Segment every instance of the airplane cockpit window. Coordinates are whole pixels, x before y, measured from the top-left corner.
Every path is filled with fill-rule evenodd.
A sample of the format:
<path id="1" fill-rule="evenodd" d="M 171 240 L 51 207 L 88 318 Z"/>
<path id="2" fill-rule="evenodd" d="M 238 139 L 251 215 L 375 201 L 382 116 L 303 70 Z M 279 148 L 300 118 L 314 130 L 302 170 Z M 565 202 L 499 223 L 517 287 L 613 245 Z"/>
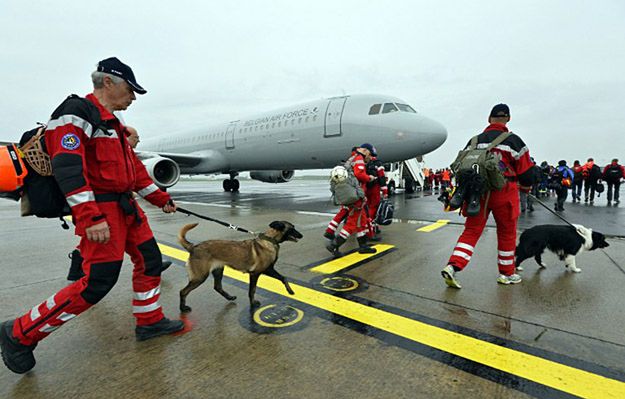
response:
<path id="1" fill-rule="evenodd" d="M 369 115 L 374 115 L 379 113 L 380 112 L 381 104 L 375 104 L 371 106 L 369 111 Z"/>
<path id="2" fill-rule="evenodd" d="M 383 107 L 382 113 L 384 114 L 386 113 L 397 112 L 398 110 L 394 103 L 385 103 Z"/>
<path id="3" fill-rule="evenodd" d="M 402 104 L 396 103 L 396 106 L 401 110 L 399 111 L 405 112 L 416 113 L 416 111 L 410 106 L 406 104 Z"/>

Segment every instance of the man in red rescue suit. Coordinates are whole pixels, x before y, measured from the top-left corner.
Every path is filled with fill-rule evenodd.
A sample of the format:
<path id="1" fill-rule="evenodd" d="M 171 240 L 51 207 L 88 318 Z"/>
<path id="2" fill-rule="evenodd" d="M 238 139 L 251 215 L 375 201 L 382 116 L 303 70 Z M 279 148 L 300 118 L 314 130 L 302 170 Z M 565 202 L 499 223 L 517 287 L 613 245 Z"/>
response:
<path id="1" fill-rule="evenodd" d="M 326 245 L 326 248 L 336 256 L 340 256 L 339 248 L 352 234 L 356 233 L 357 239 L 359 246 L 358 253 L 376 253 L 376 249 L 367 246 L 368 218 L 365 208 L 366 198 L 357 201 L 353 204 L 347 206 L 347 219 L 344 226 L 336 237 Z M 350 159 L 354 175 L 360 183 L 364 192 L 367 182 L 377 179 L 377 177 L 368 175 L 366 171 L 366 164 L 365 160 L 369 160 L 373 151 L 373 146 L 367 142 L 356 149 L 355 153 Z"/>
<path id="2" fill-rule="evenodd" d="M 76 234 L 81 237 L 79 248 L 84 260 L 83 265 L 84 277 L 69 285 L 14 320 L 5 321 L 0 327 L 0 341 L 3 361 L 8 368 L 17 373 L 25 373 L 35 366 L 33 351 L 38 343 L 64 324 L 97 303 L 110 291 L 117 281 L 125 252 L 129 254 L 134 265 L 133 276 L 133 312 L 137 326 L 135 330 L 137 340 L 143 340 L 182 330 L 183 322 L 166 319 L 159 304 L 160 288 L 161 255 L 145 215 L 132 196 L 133 191 L 168 214 L 177 209 L 168 194 L 158 189 L 149 177 L 145 168 L 128 145 L 123 126 L 113 113 L 127 108 L 135 98 L 135 93 L 142 94 L 146 92 L 137 82 L 130 67 L 113 57 L 99 62 L 96 70 L 92 75 L 95 90 L 84 99 L 71 95 L 53 112 L 45 133 L 46 144 L 55 178 L 71 209 Z"/>
<path id="3" fill-rule="evenodd" d="M 371 241 L 378 241 L 381 239 L 374 234 L 379 233 L 379 228 L 375 222 L 378 207 L 381 201 L 381 196 L 388 198 L 388 192 L 384 167 L 381 161 L 377 159 L 377 152 L 374 146 L 371 156 L 371 160 L 366 163 L 367 173 L 368 175 L 377 177 L 373 180 L 369 181 L 366 185 L 365 195 L 367 200 L 366 204 L 368 211 L 368 215 L 370 223 L 370 232 L 368 232 L 368 236 Z"/>
<path id="4" fill-rule="evenodd" d="M 515 271 L 516 226 L 520 212 L 519 205 L 519 188 L 528 193 L 534 181 L 532 169 L 533 164 L 527 147 L 520 137 L 512 133 L 509 137 L 491 150 L 501 158 L 501 165 L 505 166 L 504 175 L 509 182 L 499 191 L 491 191 L 487 204 L 485 198 L 481 198 L 481 210 L 477 216 L 467 216 L 464 229 L 445 267 L 441 273 L 447 285 L 454 288 L 462 288 L 455 275 L 466 267 L 472 257 L 475 246 L 482 233 L 490 213 L 492 212 L 496 223 L 498 244 L 498 256 L 497 263 L 499 271 L 498 283 L 507 285 L 519 283 L 523 280 Z M 479 135 L 477 148 L 485 148 L 503 132 L 508 132 L 507 124 L 510 119 L 509 107 L 503 103 L 493 106 L 489 118 L 489 126 Z"/>

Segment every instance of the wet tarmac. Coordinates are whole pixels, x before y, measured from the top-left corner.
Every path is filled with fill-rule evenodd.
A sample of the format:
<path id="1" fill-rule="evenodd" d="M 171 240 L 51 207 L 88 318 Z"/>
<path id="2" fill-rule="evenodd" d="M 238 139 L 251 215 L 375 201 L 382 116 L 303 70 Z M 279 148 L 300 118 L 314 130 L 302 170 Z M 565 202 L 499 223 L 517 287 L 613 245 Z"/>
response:
<path id="1" fill-rule="evenodd" d="M 136 343 L 131 308 L 131 263 L 126 260 L 117 286 L 97 305 L 43 340 L 35 351 L 38 366 L 23 376 L 0 367 L 0 398 L 29 398 L 172 397 L 179 398 L 420 398 L 625 397 L 625 296 L 625 241 L 622 237 L 625 215 L 621 207 L 607 207 L 602 197 L 592 207 L 567 203 L 566 218 L 612 235 L 607 250 L 580 254 L 576 264 L 584 270 L 578 274 L 568 272 L 553 254 L 546 255 L 547 269 L 541 270 L 528 260 L 519 286 L 497 285 L 495 230 L 487 227 L 468 268 L 458 276 L 464 286 L 460 291 L 447 288 L 439 275 L 461 231 L 461 217 L 443 212 L 435 195 L 420 194 L 395 196 L 397 222 L 384 228 L 379 254 L 370 257 L 348 253 L 342 263 L 330 259 L 321 235 L 335 208 L 330 202 L 325 180 L 299 179 L 282 186 L 243 180 L 240 194 L 221 193 L 221 181 L 183 181 L 170 191 L 181 207 L 259 232 L 274 220 L 289 220 L 305 235 L 299 243 L 282 243 L 276 269 L 290 280 L 296 295 L 290 296 L 277 280 L 261 276 L 257 293 L 262 308 L 251 313 L 247 299 L 247 277 L 227 270 L 223 288 L 239 298 L 230 303 L 214 291 L 210 280 L 187 297 L 193 312 L 183 316 L 187 326 L 185 333 Z M 2 262 L 0 272 L 0 319 L 15 318 L 65 285 L 69 260 L 67 256 L 77 242 L 71 232 L 60 229 L 60 221 L 18 217 L 16 204 L 0 200 Z M 176 263 L 163 275 L 160 301 L 168 318 L 178 317 L 178 291 L 188 282 L 183 265 L 185 254 L 175 240 L 181 225 L 197 221 L 201 224 L 187 235 L 191 242 L 214 238 L 240 240 L 248 235 L 182 214 L 167 215 L 146 204 L 145 209 L 164 255 Z M 538 206 L 535 212 L 520 217 L 519 228 L 560 221 Z M 423 229 L 442 219 L 449 222 Z M 356 248 L 351 239 L 344 247 Z"/>

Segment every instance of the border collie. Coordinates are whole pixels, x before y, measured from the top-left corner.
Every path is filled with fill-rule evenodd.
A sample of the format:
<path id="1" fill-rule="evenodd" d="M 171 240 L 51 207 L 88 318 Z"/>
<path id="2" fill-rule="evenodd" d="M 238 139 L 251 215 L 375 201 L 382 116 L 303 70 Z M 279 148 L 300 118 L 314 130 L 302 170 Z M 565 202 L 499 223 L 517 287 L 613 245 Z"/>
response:
<path id="1" fill-rule="evenodd" d="M 574 225 L 575 227 L 564 225 L 539 225 L 526 230 L 521 234 L 519 243 L 515 253 L 517 270 L 522 271 L 521 263 L 532 256 L 541 267 L 545 269 L 546 265 L 542 260 L 541 256 L 546 248 L 559 256 L 560 260 L 564 261 L 566 267 L 578 274 L 582 270 L 576 266 L 575 256 L 584 251 L 590 251 L 600 248 L 604 248 L 609 246 L 603 234 L 580 225 Z"/>

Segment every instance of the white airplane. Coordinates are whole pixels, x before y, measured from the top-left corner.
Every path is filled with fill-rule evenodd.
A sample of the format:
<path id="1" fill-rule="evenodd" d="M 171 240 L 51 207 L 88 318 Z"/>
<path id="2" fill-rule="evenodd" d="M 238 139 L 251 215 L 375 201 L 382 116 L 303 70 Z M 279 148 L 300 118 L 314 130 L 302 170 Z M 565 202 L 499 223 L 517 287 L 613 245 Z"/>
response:
<path id="1" fill-rule="evenodd" d="M 296 170 L 331 168 L 349 156 L 351 148 L 366 142 L 374 145 L 381 160 L 385 162 L 402 161 L 429 153 L 442 145 L 447 137 L 447 131 L 441 124 L 418 113 L 402 99 L 381 95 L 348 95 L 303 103 L 213 126 L 177 134 L 151 138 L 141 142 L 141 149 L 138 154 L 156 184 L 162 188 L 168 188 L 177 183 L 181 174 L 202 174 L 221 173 L 231 175 L 223 183 L 224 191 L 238 191 L 240 186 L 236 176 L 243 171 L 250 171 L 250 178 L 271 183 L 281 183 L 290 181 Z"/>

